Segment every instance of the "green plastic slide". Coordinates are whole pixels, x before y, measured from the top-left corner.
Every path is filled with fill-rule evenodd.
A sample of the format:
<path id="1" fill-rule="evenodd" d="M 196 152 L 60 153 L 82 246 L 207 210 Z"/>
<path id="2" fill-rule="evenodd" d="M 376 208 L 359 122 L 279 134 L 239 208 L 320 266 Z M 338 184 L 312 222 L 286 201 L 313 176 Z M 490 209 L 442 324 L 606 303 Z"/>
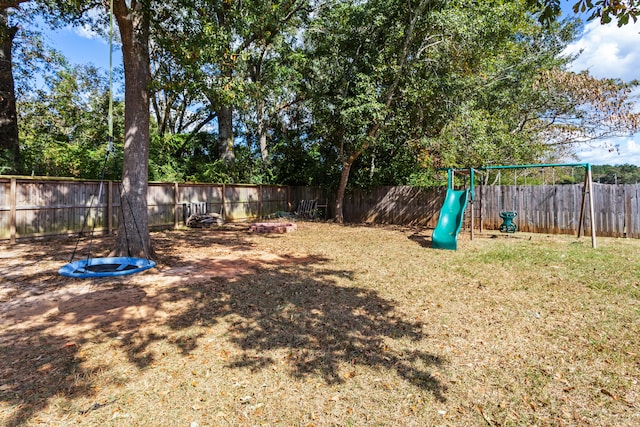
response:
<path id="1" fill-rule="evenodd" d="M 432 236 L 432 248 L 453 250 L 457 250 L 457 239 L 462 225 L 464 212 L 467 205 L 469 192 L 467 189 L 463 190 L 458 190 L 448 189 L 446 195 L 444 203 L 441 209 L 437 225 Z"/>

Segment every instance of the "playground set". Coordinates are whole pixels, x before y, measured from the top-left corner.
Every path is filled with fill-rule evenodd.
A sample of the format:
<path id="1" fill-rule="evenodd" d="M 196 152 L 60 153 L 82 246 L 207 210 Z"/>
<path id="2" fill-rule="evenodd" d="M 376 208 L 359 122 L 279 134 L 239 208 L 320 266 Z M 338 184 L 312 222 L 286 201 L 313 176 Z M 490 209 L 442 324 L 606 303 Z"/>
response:
<path id="1" fill-rule="evenodd" d="M 584 227 L 587 195 L 589 195 L 589 206 L 590 218 L 594 218 L 594 209 L 591 165 L 587 163 L 571 163 L 567 164 L 537 164 L 494 166 L 485 166 L 478 168 L 447 168 L 447 191 L 437 224 L 432 236 L 432 247 L 438 249 L 457 250 L 458 237 L 462 227 L 465 211 L 470 203 L 472 207 L 475 200 L 475 171 L 482 171 L 512 169 L 522 169 L 568 167 L 580 167 L 585 169 L 585 176 L 582 194 L 582 199 L 579 224 L 578 225 L 578 237 L 580 237 Z M 499 215 L 503 222 L 498 229 L 504 233 L 515 233 L 518 229 L 515 219 L 518 214 L 514 203 L 513 210 L 505 210 L 503 206 Z M 463 173 L 469 178 L 465 180 L 465 187 L 461 189 L 454 188 L 454 177 L 456 172 Z M 470 209 L 470 239 L 474 239 L 474 209 Z M 591 229 L 592 248 L 596 248 L 596 231 L 593 223 Z"/>

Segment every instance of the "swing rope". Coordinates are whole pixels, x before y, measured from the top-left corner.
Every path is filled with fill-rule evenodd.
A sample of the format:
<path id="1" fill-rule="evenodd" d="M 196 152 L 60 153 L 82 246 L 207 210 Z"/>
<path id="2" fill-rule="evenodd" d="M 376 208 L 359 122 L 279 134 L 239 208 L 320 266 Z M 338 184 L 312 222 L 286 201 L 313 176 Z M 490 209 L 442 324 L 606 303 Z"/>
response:
<path id="1" fill-rule="evenodd" d="M 109 34 L 109 82 L 108 97 L 109 101 L 108 108 L 108 143 L 101 173 L 97 202 L 99 206 L 104 189 L 104 181 L 106 170 L 110 155 L 114 153 L 114 161 L 115 157 L 113 142 L 113 51 L 113 0 L 110 1 L 109 18 L 110 25 Z M 96 197 L 92 194 L 89 206 L 83 220 L 83 224 L 69 262 L 73 262 L 77 251 L 80 239 L 83 235 Z M 93 222 L 91 231 L 87 257 L 87 262 L 91 259 L 92 247 L 94 234 L 98 216 L 96 209 L 96 218 Z"/>
<path id="2" fill-rule="evenodd" d="M 142 238 L 142 234 L 139 227 L 134 214 L 133 209 L 130 202 L 128 197 L 121 193 L 121 200 L 125 200 L 127 205 L 129 209 L 130 217 L 132 218 L 133 224 L 137 234 L 141 241 L 144 254 L 146 260 L 149 260 L 149 254 L 147 249 L 147 245 L 145 245 Z M 126 225 L 126 223 L 124 227 L 125 233 L 125 238 L 127 245 L 127 252 L 130 257 L 131 255 L 131 250 L 129 244 L 128 234 Z M 124 213 L 123 216 L 123 222 L 124 220 Z M 124 212 L 124 209 L 121 210 Z"/>
<path id="3" fill-rule="evenodd" d="M 92 209 L 94 204 L 95 197 L 92 193 L 90 204 L 84 217 L 83 224 L 77 240 L 69 262 L 73 262 L 75 255 L 77 251 L 80 239 L 84 234 L 85 229 Z M 97 200 L 98 206 L 102 198 L 103 191 L 104 187 L 104 178 L 107 165 L 111 152 L 108 147 L 102 169 Z M 96 210 L 96 220 L 93 221 L 90 237 L 87 260 L 91 258 L 91 255 L 93 239 L 98 216 Z"/>

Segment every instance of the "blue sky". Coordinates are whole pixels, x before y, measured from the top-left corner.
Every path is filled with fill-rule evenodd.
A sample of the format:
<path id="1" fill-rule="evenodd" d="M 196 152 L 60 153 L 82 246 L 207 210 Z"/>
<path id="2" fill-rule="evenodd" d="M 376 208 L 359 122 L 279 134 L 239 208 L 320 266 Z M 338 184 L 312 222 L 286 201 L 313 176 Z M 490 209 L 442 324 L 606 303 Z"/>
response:
<path id="1" fill-rule="evenodd" d="M 595 21 L 585 24 L 581 38 L 568 47 L 567 54 L 581 53 L 573 65 L 573 71 L 589 70 L 590 74 L 598 78 L 619 78 L 625 81 L 640 80 L 640 21 L 634 24 L 630 24 L 619 28 L 613 23 L 604 26 Z M 90 63 L 107 69 L 109 64 L 109 53 L 108 42 L 86 28 L 65 28 L 49 34 L 50 43 L 63 53 L 74 64 Z M 579 161 L 595 164 L 619 164 L 630 163 L 640 166 L 640 134 L 617 138 L 599 143 L 589 147 L 584 147 L 578 151 Z M 114 64 L 121 64 L 121 53 L 118 46 L 114 51 Z M 640 112 L 640 90 L 637 90 L 636 109 Z M 572 2 L 563 1 L 563 7 L 570 7 Z M 616 149 L 601 148 L 605 145 Z"/>
<path id="2" fill-rule="evenodd" d="M 57 31 L 48 33 L 49 40 L 54 47 L 59 50 L 74 64 L 85 64 L 90 63 L 103 68 L 108 69 L 109 65 L 109 50 L 108 41 L 86 29 L 80 28 L 66 28 Z M 114 63 L 121 63 L 122 57 L 119 45 L 114 47 Z"/>

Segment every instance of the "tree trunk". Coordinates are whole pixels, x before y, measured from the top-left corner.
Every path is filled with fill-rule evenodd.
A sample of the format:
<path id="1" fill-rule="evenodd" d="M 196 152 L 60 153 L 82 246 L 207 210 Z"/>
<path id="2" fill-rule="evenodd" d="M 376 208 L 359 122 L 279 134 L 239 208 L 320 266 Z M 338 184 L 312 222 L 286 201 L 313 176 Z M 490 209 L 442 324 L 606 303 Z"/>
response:
<path id="1" fill-rule="evenodd" d="M 12 50 L 13 40 L 18 28 L 9 26 L 7 8 L 0 10 L 0 67 L 0 173 L 19 173 L 22 171 L 20 158 L 20 154 L 14 81 L 12 70 Z"/>
<path id="2" fill-rule="evenodd" d="M 343 207 L 343 202 L 350 173 L 350 169 L 355 161 L 368 149 L 370 145 L 369 141 L 375 138 L 380 128 L 380 123 L 375 123 L 369 131 L 367 137 L 367 141 L 363 143 L 361 147 L 353 153 L 344 161 L 343 159 L 341 176 L 336 195 L 335 212 L 335 221 L 341 224 L 344 222 Z"/>
<path id="3" fill-rule="evenodd" d="M 147 203 L 148 167 L 150 132 L 149 88 L 150 78 L 149 35 L 149 13 L 140 2 L 133 2 L 134 8 L 128 8 L 125 0 L 114 0 L 114 11 L 121 35 L 125 82 L 125 116 L 124 157 L 121 196 L 121 213 L 114 255 L 119 256 L 150 257 L 154 255 L 150 242 Z"/>
<path id="4" fill-rule="evenodd" d="M 224 106 L 219 109 L 218 114 L 219 138 L 219 158 L 228 163 L 232 163 L 235 161 L 232 114 L 234 110 L 229 106 Z"/>
<path id="5" fill-rule="evenodd" d="M 218 120 L 218 153 L 220 159 L 229 164 L 233 164 L 235 160 L 233 126 L 233 107 L 227 99 L 228 105 L 224 105 L 218 104 L 217 114 Z M 225 86 L 232 86 L 233 76 L 233 68 L 228 64 L 223 64 L 221 72 L 223 79 L 227 82 Z M 225 13 L 219 13 L 219 19 L 222 25 L 225 23 L 229 12 L 225 6 Z M 231 51 L 230 45 L 226 51 Z"/>
<path id="6" fill-rule="evenodd" d="M 350 168 L 358 157 L 369 148 L 370 142 L 377 138 L 380 129 L 383 121 L 374 121 L 371 127 L 367 134 L 367 139 L 360 148 L 354 151 L 347 159 L 342 161 L 343 167 L 339 185 L 337 189 L 335 211 L 335 221 L 339 223 L 344 223 L 343 207 L 343 203 L 350 172 Z M 385 96 L 385 109 L 389 110 L 398 87 L 402 76 L 406 61 L 409 56 L 409 49 L 417 21 L 429 2 L 428 0 L 422 0 L 413 14 L 411 21 L 407 29 L 402 50 L 402 54 L 398 57 L 397 68 L 395 77 Z M 341 148 L 341 157 L 344 151 Z"/>
<path id="7" fill-rule="evenodd" d="M 262 161 L 265 166 L 268 166 L 270 162 L 268 149 L 267 144 L 267 126 L 266 121 L 264 116 L 265 102 L 262 100 L 260 100 L 257 105 L 256 111 L 257 115 L 257 130 Z"/>
<path id="8" fill-rule="evenodd" d="M 350 169 L 354 161 L 349 162 L 350 158 L 343 162 L 343 166 L 339 183 L 336 195 L 335 210 L 335 221 L 341 224 L 344 222 L 343 203 L 350 172 Z"/>

